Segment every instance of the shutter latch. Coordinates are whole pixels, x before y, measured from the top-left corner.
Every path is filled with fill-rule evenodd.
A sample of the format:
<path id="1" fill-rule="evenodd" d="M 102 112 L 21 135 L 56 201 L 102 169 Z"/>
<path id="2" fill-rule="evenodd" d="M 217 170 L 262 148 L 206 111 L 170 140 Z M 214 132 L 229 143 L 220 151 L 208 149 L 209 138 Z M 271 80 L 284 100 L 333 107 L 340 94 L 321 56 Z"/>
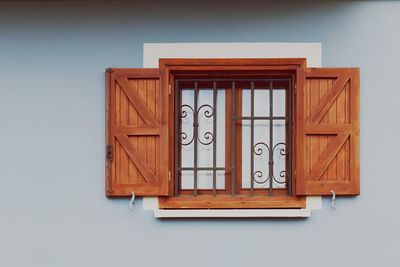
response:
<path id="1" fill-rule="evenodd" d="M 113 159 L 113 148 L 112 144 L 108 144 L 106 150 L 107 151 L 106 154 L 107 152 L 106 156 L 108 161 L 112 161 Z"/>

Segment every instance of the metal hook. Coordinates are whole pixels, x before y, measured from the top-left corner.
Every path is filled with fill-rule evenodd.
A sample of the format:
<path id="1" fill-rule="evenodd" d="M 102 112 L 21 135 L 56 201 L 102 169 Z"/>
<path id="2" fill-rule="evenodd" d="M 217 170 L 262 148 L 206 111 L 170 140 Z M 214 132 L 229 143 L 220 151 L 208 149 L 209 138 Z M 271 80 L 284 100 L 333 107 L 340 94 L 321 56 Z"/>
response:
<path id="1" fill-rule="evenodd" d="M 334 209 L 336 209 L 335 204 L 336 195 L 335 191 L 332 190 L 330 191 L 332 194 L 331 207 Z"/>
<path id="2" fill-rule="evenodd" d="M 129 205 L 128 206 L 131 211 L 133 211 L 134 208 L 133 207 L 135 198 L 135 194 L 136 193 L 132 192 L 132 196 L 129 202 Z"/>

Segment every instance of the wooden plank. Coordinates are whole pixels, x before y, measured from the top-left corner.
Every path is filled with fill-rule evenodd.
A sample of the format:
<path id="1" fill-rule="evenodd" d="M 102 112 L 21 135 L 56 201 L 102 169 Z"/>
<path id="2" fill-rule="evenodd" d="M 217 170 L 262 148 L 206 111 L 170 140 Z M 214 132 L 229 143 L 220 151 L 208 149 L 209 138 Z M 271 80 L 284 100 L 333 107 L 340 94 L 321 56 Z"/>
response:
<path id="1" fill-rule="evenodd" d="M 343 134 L 338 134 L 335 139 L 328 146 L 324 152 L 322 152 L 320 158 L 316 164 L 314 164 L 308 176 L 308 180 L 319 180 L 322 174 L 326 169 L 338 152 L 342 147 L 345 142 L 349 137 L 350 133 L 341 133 Z"/>
<path id="2" fill-rule="evenodd" d="M 225 93 L 225 166 L 227 167 L 227 171 L 225 171 L 225 189 L 224 191 L 226 192 L 231 189 L 232 183 L 232 171 L 229 169 L 232 164 L 232 156 L 231 152 L 232 138 L 231 132 L 232 122 L 232 93 L 231 88 L 226 88 Z"/>
<path id="3" fill-rule="evenodd" d="M 319 143 L 319 135 L 309 135 L 310 141 L 310 171 L 311 173 L 312 169 L 317 163 L 320 158 Z M 311 116 L 314 109 L 318 106 L 318 103 L 320 103 L 319 98 L 319 94 L 320 88 L 319 83 L 319 79 L 312 79 L 311 81 L 310 94 L 310 106 Z"/>
<path id="4" fill-rule="evenodd" d="M 126 127 L 141 127 L 137 125 L 138 123 L 138 117 L 140 117 L 132 103 L 129 103 L 129 125 L 125 126 Z M 128 168 L 130 180 L 133 183 L 139 183 L 138 176 L 140 173 L 139 174 L 138 170 L 132 161 L 132 160 L 129 159 L 129 168 Z M 132 145 L 137 151 L 138 145 L 138 138 L 131 136 L 130 139 Z M 134 92 L 137 92 L 138 83 L 137 79 L 131 81 L 131 87 Z M 129 134 L 126 132 L 119 132 L 121 133 L 116 132 L 116 134 Z M 129 132 L 133 132 L 133 128 L 132 131 Z"/>
<path id="5" fill-rule="evenodd" d="M 113 91 L 112 80 L 112 69 L 107 69 L 105 73 L 105 89 L 106 87 L 105 94 L 105 134 L 106 146 L 110 145 L 113 141 L 112 134 L 112 127 L 111 112 L 112 106 L 111 102 L 112 102 L 111 92 Z M 105 148 L 105 174 L 106 180 L 105 178 L 106 197 L 112 192 L 112 185 L 113 165 L 107 158 L 107 151 Z"/>
<path id="6" fill-rule="evenodd" d="M 114 133 L 117 134 L 123 134 L 131 136 L 156 136 L 160 135 L 160 130 L 158 126 L 148 125 L 142 125 L 138 126 L 134 125 L 127 125 L 125 126 L 115 126 L 114 129 Z"/>
<path id="7" fill-rule="evenodd" d="M 214 196 L 200 195 L 196 197 L 189 196 L 185 197 L 183 196 L 177 197 L 159 198 L 159 208 L 164 209 L 194 209 L 192 208 L 201 209 L 230 209 L 253 208 L 305 208 L 305 197 L 287 196 L 277 196 L 272 198 L 264 196 L 238 196 L 233 198 L 231 195 L 220 195 Z"/>
<path id="8" fill-rule="evenodd" d="M 304 98 L 308 92 L 307 88 L 308 88 L 310 81 L 305 79 L 305 73 L 304 68 L 298 68 L 296 71 L 295 108 L 296 106 L 295 115 L 296 113 L 295 126 L 296 130 L 295 135 L 295 168 L 293 173 L 295 182 L 295 193 L 300 194 L 304 192 L 305 188 L 305 163 L 309 163 L 309 161 L 306 157 L 307 147 L 305 147 L 308 141 L 304 132 L 304 127 L 306 119 L 307 106 L 307 102 L 308 98 Z"/>
<path id="9" fill-rule="evenodd" d="M 137 151 L 139 155 L 140 155 L 144 162 L 147 162 L 147 156 L 146 152 L 147 148 L 147 137 L 145 136 L 138 136 L 137 139 Z M 138 84 L 137 90 L 135 93 L 139 98 L 144 100 L 145 102 L 147 90 L 146 89 L 146 79 L 139 79 Z M 144 118 L 139 116 L 138 122 L 138 126 L 143 127 L 146 123 L 146 122 Z M 138 172 L 138 181 L 143 181 L 147 179 L 143 176 L 145 176 L 142 172 Z M 140 112 L 138 111 L 138 112 L 140 116 Z"/>
<path id="10" fill-rule="evenodd" d="M 350 120 L 352 127 L 352 132 L 350 140 L 350 178 L 352 182 L 353 186 L 353 194 L 360 194 L 360 99 L 359 78 L 360 76 L 359 69 L 355 69 L 352 74 L 351 80 L 350 95 Z"/>
<path id="11" fill-rule="evenodd" d="M 120 151 L 119 167 L 120 169 L 119 178 L 119 182 L 124 183 L 128 183 L 129 181 L 129 175 L 128 171 L 129 165 L 129 158 L 127 153 L 122 149 Z M 120 125 L 127 125 L 128 123 L 129 101 L 126 95 L 123 90 L 121 90 L 120 97 L 120 107 L 119 105 L 120 111 L 119 109 L 120 117 Z"/>
<path id="12" fill-rule="evenodd" d="M 170 170 L 168 165 L 169 161 L 169 154 L 168 152 L 170 147 L 173 147 L 173 143 L 169 143 L 169 93 L 168 87 L 169 83 L 168 78 L 168 72 L 160 69 L 159 90 L 158 88 L 159 94 L 160 104 L 158 107 L 160 108 L 159 112 L 160 120 L 161 134 L 159 140 L 159 177 L 160 177 L 159 181 L 160 187 L 159 195 L 168 195 L 168 179 L 169 175 L 168 174 Z M 173 120 L 170 122 L 173 123 Z"/>
<path id="13" fill-rule="evenodd" d="M 329 87 L 328 84 L 329 80 L 325 79 L 320 79 L 319 82 L 319 86 L 320 90 L 319 95 L 319 101 L 321 101 L 328 91 Z M 321 152 L 325 150 L 327 146 L 328 142 L 328 136 L 324 135 L 320 135 L 319 138 L 319 143 L 318 147 L 320 156 Z M 326 115 L 322 117 L 321 122 L 323 124 L 327 124 L 328 122 L 328 114 L 324 114 Z M 321 179 L 322 180 L 326 180 L 327 178 L 327 171 L 326 171 L 322 174 Z"/>
<path id="14" fill-rule="evenodd" d="M 156 143 L 157 137 L 147 135 L 146 140 L 147 138 L 146 152 L 147 158 L 146 156 L 148 166 L 150 167 L 153 172 L 157 175 L 156 165 L 157 161 L 156 152 L 155 154 L 156 147 Z M 155 84 L 155 80 L 147 80 L 146 83 L 146 104 L 150 111 L 153 116 L 156 117 L 155 110 L 156 103 L 155 100 L 156 91 Z"/>
<path id="15" fill-rule="evenodd" d="M 116 135 L 116 137 L 120 143 L 123 148 L 129 156 L 135 165 L 142 174 L 145 181 L 149 183 L 157 183 L 157 179 L 154 173 L 142 158 L 138 156 L 138 152 L 135 150 L 130 142 L 128 137 L 124 135 Z"/>
<path id="16" fill-rule="evenodd" d="M 170 68 L 173 66 L 193 66 L 197 67 L 202 66 L 222 66 L 226 68 L 230 66 L 247 66 L 268 66 L 275 67 L 281 65 L 287 66 L 288 65 L 302 66 L 303 68 L 306 64 L 306 58 L 243 58 L 237 59 L 215 58 L 183 58 L 169 58 L 167 59 L 159 59 L 159 66 L 163 69 L 167 67 Z"/>
<path id="17" fill-rule="evenodd" d="M 345 132 L 350 132 L 352 128 L 350 124 L 331 124 L 325 123 L 327 124 L 305 124 L 305 134 L 326 135 L 330 135 L 337 134 Z"/>
<path id="18" fill-rule="evenodd" d="M 121 78 L 116 78 L 116 79 L 120 86 L 136 109 L 137 111 L 146 123 L 146 124 L 151 125 L 156 125 L 157 123 L 154 117 L 149 110 L 145 103 L 134 91 L 129 89 L 130 87 L 127 78 L 125 78 L 119 77 Z"/>
<path id="19" fill-rule="evenodd" d="M 309 195 L 326 195 L 331 196 L 332 194 L 331 190 L 336 192 L 336 193 L 340 192 L 340 195 L 354 195 L 353 185 L 353 181 L 343 181 L 329 180 L 325 180 L 323 181 L 306 181 L 305 184 L 305 190 L 304 194 Z"/>
<path id="20" fill-rule="evenodd" d="M 337 131 L 333 130 L 332 128 L 330 132 L 334 134 L 337 134 L 341 132 L 350 132 L 350 125 L 346 124 L 338 124 L 337 119 L 337 105 L 335 100 L 335 103 L 331 106 L 326 115 L 328 120 L 327 123 L 335 127 L 342 128 Z M 327 179 L 330 180 L 336 180 L 337 176 L 337 157 L 335 157 L 329 165 L 327 171 L 326 169 L 327 175 Z M 332 142 L 336 136 L 330 135 L 326 138 L 328 139 L 328 143 Z M 329 88 L 332 88 L 334 81 L 335 80 L 329 79 Z"/>
<path id="21" fill-rule="evenodd" d="M 138 182 L 136 183 L 131 183 L 117 184 L 113 185 L 113 194 L 114 196 L 127 197 L 131 197 L 133 191 L 138 196 L 137 192 L 140 192 L 139 195 L 152 196 L 158 196 L 159 194 L 159 183 L 155 183 L 153 184 L 145 182 Z"/>
<path id="22" fill-rule="evenodd" d="M 332 104 L 336 99 L 345 86 L 349 79 L 348 75 L 347 77 L 339 77 L 335 82 L 330 90 L 328 94 L 326 94 L 324 98 L 320 101 L 318 106 L 312 109 L 313 111 L 309 119 L 310 124 L 311 123 L 319 123 L 328 110 Z"/>
<path id="23" fill-rule="evenodd" d="M 121 96 L 122 92 L 121 88 L 118 83 L 116 85 L 114 80 L 115 88 L 115 109 L 113 110 L 115 113 L 115 122 L 112 126 L 113 129 L 116 125 L 121 125 Z M 115 157 L 113 157 L 113 164 L 115 167 L 115 173 L 114 180 L 115 184 L 120 182 L 121 174 L 120 170 L 121 162 L 120 160 L 121 156 L 120 142 L 115 142 L 115 149 L 114 147 L 115 153 Z M 114 131 L 113 134 L 115 136 Z"/>
<path id="24" fill-rule="evenodd" d="M 345 123 L 346 121 L 346 109 L 345 103 L 346 99 L 346 91 L 349 86 L 349 82 L 348 84 L 347 82 L 344 88 L 338 96 L 334 104 L 336 104 L 337 122 L 338 123 Z M 345 148 L 345 144 L 338 152 L 336 158 L 336 165 L 337 171 L 336 176 L 336 180 L 344 180 L 346 179 L 345 174 L 345 163 L 346 159 Z"/>

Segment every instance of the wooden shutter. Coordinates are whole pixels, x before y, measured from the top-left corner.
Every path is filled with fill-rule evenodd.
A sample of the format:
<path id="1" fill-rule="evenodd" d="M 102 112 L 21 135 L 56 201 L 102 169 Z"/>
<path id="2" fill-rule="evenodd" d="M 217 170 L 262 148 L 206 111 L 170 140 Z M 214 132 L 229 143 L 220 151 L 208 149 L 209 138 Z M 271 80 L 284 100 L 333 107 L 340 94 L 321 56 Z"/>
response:
<path id="1" fill-rule="evenodd" d="M 137 196 L 155 196 L 168 195 L 168 90 L 166 86 L 163 71 L 158 69 L 108 69 L 106 73 L 106 138 L 107 146 L 106 169 L 106 195 L 111 196 L 130 196 L 134 191 Z"/>
<path id="2" fill-rule="evenodd" d="M 299 84 L 297 95 L 297 116 L 296 149 L 297 153 L 296 164 L 296 191 L 298 195 L 330 195 L 332 190 L 339 195 L 358 195 L 360 191 L 359 180 L 359 80 L 359 69 L 355 68 L 322 68 L 318 69 L 306 69 L 304 78 L 300 79 L 303 84 Z"/>

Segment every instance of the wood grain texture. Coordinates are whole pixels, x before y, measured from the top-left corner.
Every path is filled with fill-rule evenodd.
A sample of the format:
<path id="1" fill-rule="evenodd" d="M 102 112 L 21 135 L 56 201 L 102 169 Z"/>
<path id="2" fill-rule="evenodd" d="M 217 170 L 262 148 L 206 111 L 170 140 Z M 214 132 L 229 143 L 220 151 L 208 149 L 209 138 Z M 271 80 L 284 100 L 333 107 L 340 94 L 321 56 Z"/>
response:
<path id="1" fill-rule="evenodd" d="M 168 123 L 168 117 L 162 114 L 168 114 L 168 102 L 168 96 L 167 89 L 163 83 L 165 79 L 162 71 L 158 69 L 112 69 L 108 78 L 106 107 L 107 127 L 106 132 L 108 144 L 113 145 L 112 160 L 106 162 L 106 171 L 109 175 L 107 181 L 107 196 L 130 196 L 133 191 L 138 196 L 153 196 L 168 195 L 167 181 L 168 177 L 168 163 L 168 156 L 166 147 L 168 143 L 168 134 L 165 127 Z"/>
<path id="2" fill-rule="evenodd" d="M 285 77 L 294 76 L 293 81 L 300 86 L 303 84 L 304 70 L 306 63 L 306 59 L 160 59 L 160 68 L 165 70 L 172 93 L 169 97 L 169 114 L 170 118 L 169 135 L 170 140 L 169 150 L 170 160 L 169 166 L 170 170 L 174 170 L 174 160 L 179 160 L 174 158 L 174 124 L 172 123 L 174 119 L 175 91 L 175 77 L 181 78 L 183 77 L 192 79 L 210 77 L 235 77 L 240 78 L 247 77 L 253 77 L 269 75 L 280 78 Z M 198 191 L 199 195 L 194 198 L 190 190 L 186 191 L 181 190 L 179 196 L 174 196 L 174 190 L 175 178 L 173 174 L 169 183 L 170 197 L 159 197 L 160 208 L 244 208 L 280 208 L 284 207 L 297 208 L 305 207 L 305 197 L 293 195 L 287 197 L 287 192 L 283 192 L 284 195 L 277 195 L 272 197 L 265 194 L 245 198 L 250 194 L 241 189 L 241 150 L 241 128 L 239 123 L 235 123 L 235 159 L 231 158 L 230 146 L 231 138 L 227 136 L 226 141 L 226 152 L 225 163 L 229 167 L 234 159 L 235 163 L 235 192 L 237 195 L 233 197 L 230 195 L 231 183 L 231 172 L 228 170 L 225 174 L 226 181 L 225 186 L 228 190 L 217 190 L 217 195 L 212 197 L 212 190 L 206 190 Z M 231 133 L 230 102 L 231 97 L 229 89 L 230 85 L 226 85 L 227 90 L 226 95 L 227 121 L 226 125 L 227 133 Z M 236 111 L 240 110 L 241 100 L 240 89 L 236 91 Z M 302 77 L 294 74 L 298 72 L 302 72 Z M 295 137 L 292 144 L 296 143 Z M 293 105 L 296 105 L 296 101 L 293 101 Z M 294 190 L 297 185 L 293 184 Z M 292 170 L 294 176 L 297 174 Z M 293 129 L 296 129 L 294 122 Z M 237 85 L 237 89 L 241 87 Z"/>
<path id="3" fill-rule="evenodd" d="M 330 195 L 332 189 L 339 195 L 359 195 L 359 68 L 317 68 L 305 70 L 305 85 L 300 90 L 297 100 L 303 113 L 298 113 L 297 117 L 298 129 L 296 134 L 297 142 L 297 151 L 301 152 L 296 160 L 298 177 L 297 182 L 297 195 Z"/>
<path id="4" fill-rule="evenodd" d="M 195 198 L 191 196 L 167 197 L 159 197 L 159 208 L 166 209 L 234 209 L 269 208 L 305 208 L 305 197 L 296 198 L 288 196 L 277 196 L 272 198 L 264 196 L 241 196 L 233 197 L 230 195 L 219 195 L 215 197 L 211 196 L 202 196 L 200 195 Z"/>

